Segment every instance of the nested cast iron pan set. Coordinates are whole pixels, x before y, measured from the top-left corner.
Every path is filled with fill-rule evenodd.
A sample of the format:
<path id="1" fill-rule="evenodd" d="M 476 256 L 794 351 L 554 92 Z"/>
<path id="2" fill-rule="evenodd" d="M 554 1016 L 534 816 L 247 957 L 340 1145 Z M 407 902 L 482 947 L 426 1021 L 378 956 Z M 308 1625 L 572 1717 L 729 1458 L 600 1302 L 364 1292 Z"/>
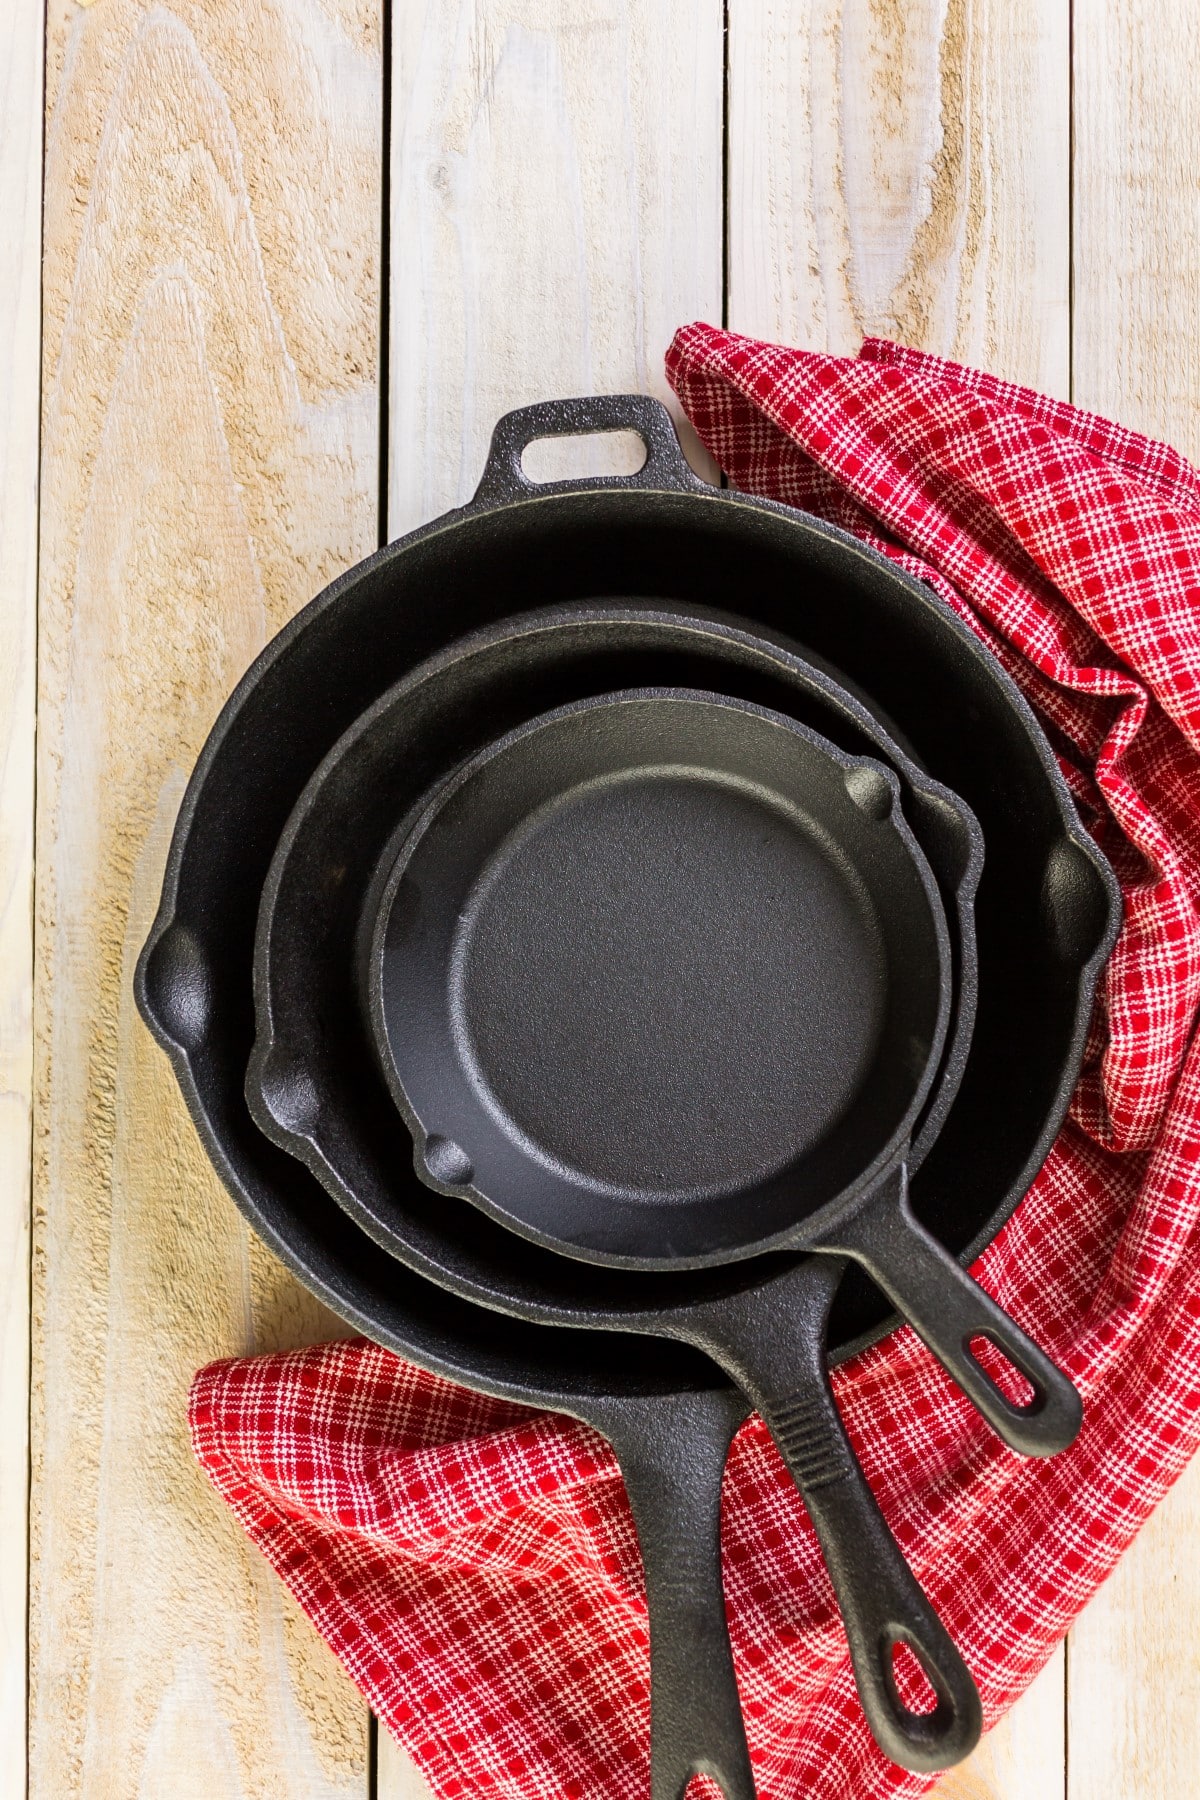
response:
<path id="1" fill-rule="evenodd" d="M 169 1055 L 207 1151 L 248 1220 L 308 1285 L 353 1326 L 430 1370 L 497 1396 L 573 1414 L 606 1434 L 622 1466 L 645 1563 L 651 1642 L 654 1800 L 679 1800 L 693 1772 L 714 1775 L 730 1800 L 755 1800 L 720 1591 L 719 1489 L 729 1443 L 751 1406 L 760 1410 L 811 1516 L 841 1609 L 862 1704 L 880 1746 L 904 1767 L 937 1770 L 967 1755 L 982 1724 L 974 1682 L 890 1535 L 841 1426 L 828 1368 L 907 1319 L 993 1429 L 1020 1454 L 1049 1455 L 1074 1440 L 1082 1407 L 1066 1376 L 964 1272 L 1025 1194 L 1059 1128 L 1080 1066 L 1095 985 L 1120 921 L 1115 879 L 1077 819 L 1049 745 L 1009 677 L 932 592 L 836 529 L 784 506 L 709 486 L 690 472 L 662 406 L 632 395 L 530 407 L 500 420 L 475 499 L 362 563 L 319 596 L 265 649 L 224 708 L 193 774 L 176 826 L 160 909 L 136 971 L 140 1010 Z M 648 452 L 636 475 L 533 485 L 520 459 L 535 438 L 633 428 Z M 898 1646 L 914 1653 L 933 1692 L 928 1711 L 904 1703 L 894 1669 Z M 1019 1372 L 1020 1401 L 996 1384 L 975 1353 L 987 1341 Z"/>

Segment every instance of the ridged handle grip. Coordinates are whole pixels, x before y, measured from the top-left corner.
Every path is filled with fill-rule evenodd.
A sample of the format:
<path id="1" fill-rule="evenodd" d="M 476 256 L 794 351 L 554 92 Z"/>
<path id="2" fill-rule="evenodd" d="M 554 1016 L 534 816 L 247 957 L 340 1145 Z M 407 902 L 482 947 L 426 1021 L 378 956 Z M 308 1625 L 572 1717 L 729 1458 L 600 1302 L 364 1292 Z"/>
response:
<path id="1" fill-rule="evenodd" d="M 674 1333 L 706 1350 L 737 1382 L 762 1415 L 801 1494 L 819 1540 L 843 1618 L 860 1699 L 872 1732 L 884 1752 L 901 1766 L 924 1773 L 944 1769 L 968 1756 L 983 1728 L 980 1700 L 970 1673 L 901 1554 L 866 1481 L 843 1426 L 829 1383 L 826 1360 L 827 1314 L 844 1266 L 829 1258 L 808 1258 L 741 1293 L 705 1302 L 675 1316 Z M 894 1654 L 900 1644 L 914 1652 L 937 1698 L 930 1712 L 914 1712 L 900 1697 L 894 1673 Z"/>

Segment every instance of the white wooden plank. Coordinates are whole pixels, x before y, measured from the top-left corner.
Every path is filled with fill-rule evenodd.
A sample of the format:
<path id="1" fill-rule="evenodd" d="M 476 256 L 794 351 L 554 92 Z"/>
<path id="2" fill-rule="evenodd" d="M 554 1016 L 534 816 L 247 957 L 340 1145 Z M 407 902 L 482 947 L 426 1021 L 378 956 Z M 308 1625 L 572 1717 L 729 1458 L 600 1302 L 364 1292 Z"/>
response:
<path id="1" fill-rule="evenodd" d="M 729 210 L 730 325 L 737 331 L 816 349 L 852 352 L 867 331 L 890 336 L 1065 395 L 1068 375 L 1069 7 L 1061 0 L 813 0 L 813 4 L 735 0 L 730 10 Z"/>
<path id="2" fill-rule="evenodd" d="M 1172 443 L 1194 460 L 1200 459 L 1200 226 L 1196 200 L 1196 145 L 1200 138 L 1200 98 L 1193 75 L 1200 59 L 1200 12 L 1187 0 L 1109 7 L 1096 0 L 1076 0 L 1074 17 L 1075 111 L 1073 394 L 1079 402 Z M 1200 1468 L 1190 1468 L 1074 1627 L 1069 1641 L 1068 1800 L 1190 1800 L 1196 1792 L 1200 1739 Z"/>
<path id="3" fill-rule="evenodd" d="M 1000 1723 L 986 1735 L 976 1753 L 963 1766 L 946 1774 L 933 1790 L 931 1800 L 1063 1800 L 1065 1788 L 1065 1738 L 1064 1651 L 1061 1645 L 1045 1669 Z"/>
<path id="4" fill-rule="evenodd" d="M 719 319 L 721 304 L 721 195 L 722 25 L 720 0 L 666 0 L 632 8 L 620 0 L 416 0 L 396 10 L 393 29 L 389 527 L 393 536 L 467 498 L 477 483 L 492 425 L 503 410 L 541 398 L 636 389 L 668 397 L 661 360 L 674 328 L 696 315 Z M 585 460 L 547 458 L 540 473 L 612 466 L 602 445 Z"/>
<path id="5" fill-rule="evenodd" d="M 1190 1468 L 1154 1515 L 1074 1627 L 1069 1640 L 1068 1800 L 1195 1800 L 1200 1749 L 1200 1583 L 1200 1467 Z"/>
<path id="6" fill-rule="evenodd" d="M 697 316 L 719 320 L 722 301 L 722 11 L 718 0 L 672 0 L 631 8 L 619 0 L 415 0 L 394 14 L 390 334 L 390 533 L 397 534 L 470 496 L 479 477 L 492 425 L 507 408 L 545 398 L 635 389 L 669 398 L 661 366 L 675 326 Z M 631 466 L 609 443 L 540 449 L 536 476 Z M 424 1786 L 407 1758 L 380 1728 L 378 1800 L 423 1800 Z"/>
<path id="7" fill-rule="evenodd" d="M 432 1800 L 431 1791 L 411 1759 L 381 1724 L 378 1728 L 376 1791 L 379 1800 Z"/>
<path id="8" fill-rule="evenodd" d="M 32 1066 L 32 934 L 40 284 L 43 31 L 41 0 L 14 0 L 0 12 L 0 400 L 0 1800 L 24 1800 L 26 1788 L 26 1669 L 29 1338 L 29 1224 Z"/>
<path id="9" fill-rule="evenodd" d="M 1194 329 L 1200 295 L 1200 212 L 1196 197 L 1196 147 L 1200 139 L 1200 98 L 1194 76 L 1200 57 L 1200 10 L 1189 0 L 1131 0 L 1116 8 L 1099 0 L 1074 0 L 1075 113 L 1073 398 L 1174 445 L 1194 460 L 1200 459 L 1200 334 Z"/>
<path id="10" fill-rule="evenodd" d="M 37 859 L 34 1517 L 30 1795 L 170 1800 L 366 1800 L 366 1707 L 193 1464 L 184 1421 L 188 1380 L 206 1359 L 339 1332 L 250 1236 L 208 1166 L 163 1058 L 136 1017 L 130 987 L 134 959 L 154 910 L 170 829 L 188 771 L 223 698 L 262 643 L 318 586 L 376 542 L 382 64 L 376 0 L 288 0 L 249 9 L 234 0 L 105 0 L 89 9 L 51 0 L 49 24 Z"/>

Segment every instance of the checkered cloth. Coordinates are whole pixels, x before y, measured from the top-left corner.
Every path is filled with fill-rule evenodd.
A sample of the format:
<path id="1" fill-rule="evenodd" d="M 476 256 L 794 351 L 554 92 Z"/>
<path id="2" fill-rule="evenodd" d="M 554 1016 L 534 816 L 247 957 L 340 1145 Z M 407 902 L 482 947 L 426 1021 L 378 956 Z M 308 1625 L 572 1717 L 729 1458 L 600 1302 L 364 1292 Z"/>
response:
<path id="1" fill-rule="evenodd" d="M 1125 889 L 1125 926 L 1106 978 L 1092 1053 L 1066 1125 L 1031 1193 L 976 1268 L 981 1280 L 1068 1370 L 1086 1398 L 1085 1430 L 1071 1451 L 1048 1462 L 1018 1460 L 977 1419 L 908 1329 L 839 1371 L 834 1386 L 864 1467 L 904 1551 L 977 1676 L 990 1724 L 1019 1696 L 1195 1449 L 1200 1435 L 1200 1052 L 1191 1032 L 1200 998 L 1200 479 L 1173 450 L 1024 389 L 888 343 L 868 340 L 857 360 L 795 352 L 694 325 L 677 334 L 667 365 L 680 400 L 734 485 L 809 509 L 861 536 L 934 588 L 999 657 L 1052 728 L 1070 784 L 1109 852 Z M 195 1447 L 204 1469 L 442 1800 L 640 1800 L 648 1792 L 648 1646 L 638 1553 L 620 1480 L 605 1442 L 581 1426 L 460 1392 L 362 1341 L 214 1365 L 197 1377 L 191 1406 Z M 873 1746 L 857 1703 L 833 1596 L 802 1506 L 760 1421 L 749 1421 L 735 1443 L 724 1488 L 724 1572 L 736 1666 L 760 1794 L 767 1800 L 916 1796 L 929 1780 L 899 1771 Z"/>

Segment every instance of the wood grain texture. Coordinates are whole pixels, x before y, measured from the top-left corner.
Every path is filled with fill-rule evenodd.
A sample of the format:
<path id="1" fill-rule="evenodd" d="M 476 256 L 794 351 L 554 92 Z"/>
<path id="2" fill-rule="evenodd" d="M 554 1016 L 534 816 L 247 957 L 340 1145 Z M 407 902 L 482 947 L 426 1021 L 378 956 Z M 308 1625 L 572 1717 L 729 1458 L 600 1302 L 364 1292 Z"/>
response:
<path id="1" fill-rule="evenodd" d="M 695 315 L 719 320 L 721 304 L 722 18 L 720 0 L 662 0 L 632 7 L 623 0 L 414 0 L 396 10 L 393 27 L 389 530 L 394 536 L 470 496 L 478 480 L 492 426 L 503 411 L 538 399 L 633 389 L 667 395 L 661 360 L 674 328 Z M 543 472 L 613 467 L 603 443 L 584 456 L 545 460 Z"/>
<path id="2" fill-rule="evenodd" d="M 932 1791 L 931 1800 L 1065 1800 L 1065 1654 L 1061 1645 L 1044 1670 L 1013 1708 L 987 1736 L 967 1763 L 945 1775 Z"/>
<path id="3" fill-rule="evenodd" d="M 1197 145 L 1200 141 L 1200 96 L 1194 74 L 1200 63 L 1200 10 L 1189 0 L 1129 0 L 1116 8 L 1099 0 L 1074 0 L 1075 112 L 1073 398 L 1174 445 L 1194 460 L 1200 460 L 1200 222 L 1196 184 Z"/>
<path id="4" fill-rule="evenodd" d="M 135 1015 L 130 986 L 135 956 L 153 915 L 171 826 L 188 772 L 224 697 L 267 637 L 317 588 L 376 542 L 381 64 L 376 0 L 178 0 L 172 8 L 109 0 L 88 10 L 52 0 L 49 24 L 38 772 L 31 1790 L 34 1800 L 278 1800 L 365 1800 L 367 1719 L 359 1698 L 197 1470 L 187 1447 L 184 1403 L 191 1374 L 210 1357 L 340 1332 L 249 1235 L 207 1164 L 164 1059 Z"/>
<path id="5" fill-rule="evenodd" d="M 1069 1640 L 1067 1800 L 1195 1800 L 1200 1752 L 1200 1569 L 1200 1463 L 1184 1474 L 1076 1623 Z"/>
<path id="6" fill-rule="evenodd" d="M 866 331 L 891 336 L 1065 394 L 1068 380 L 1069 0 L 814 0 L 811 6 L 777 5 L 774 0 L 736 0 L 730 11 L 729 210 L 730 325 L 737 331 L 816 349 L 853 352 Z"/>
<path id="7" fill-rule="evenodd" d="M 1200 98 L 1194 77 L 1200 58 L 1200 12 L 1186 0 L 1106 6 L 1095 0 L 1074 0 L 1075 108 L 1073 398 L 1170 443 L 1200 461 L 1200 213 L 1197 208 L 1196 147 L 1200 137 Z M 1069 1645 L 1068 1797 L 1080 1800 L 1194 1800 L 1200 1759 L 1200 1464 L 1187 1471 L 1076 1624 Z"/>
<path id="8" fill-rule="evenodd" d="M 24 1800 L 26 1788 L 26 1670 L 28 1483 L 30 1145 L 32 1090 L 32 935 L 40 294 L 42 102 L 42 8 L 39 0 L 14 0 L 0 12 L 0 387 L 0 1800 Z"/>

